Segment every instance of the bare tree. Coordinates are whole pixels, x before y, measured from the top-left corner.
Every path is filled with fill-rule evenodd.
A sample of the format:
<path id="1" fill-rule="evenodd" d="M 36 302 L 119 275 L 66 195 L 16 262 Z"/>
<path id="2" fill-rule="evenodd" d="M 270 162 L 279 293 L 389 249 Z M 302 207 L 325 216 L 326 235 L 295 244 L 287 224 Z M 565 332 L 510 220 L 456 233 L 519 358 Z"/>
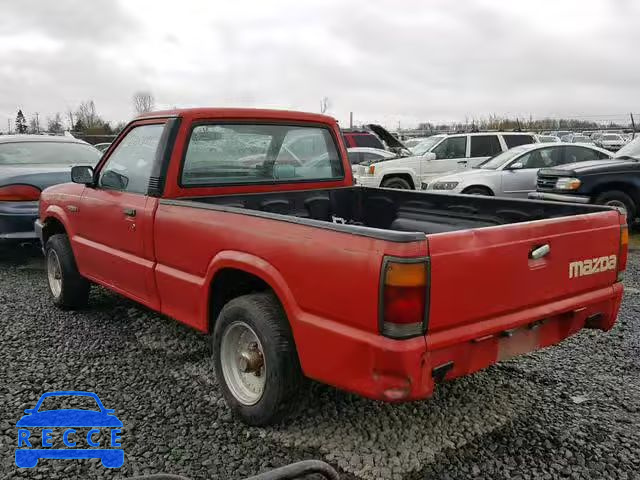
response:
<path id="1" fill-rule="evenodd" d="M 94 128 L 102 126 L 102 121 L 96 112 L 95 104 L 93 100 L 89 100 L 87 101 L 81 102 L 76 113 L 77 122 L 80 122 L 86 128 Z"/>
<path id="2" fill-rule="evenodd" d="M 69 127 L 69 130 L 73 130 L 75 124 L 74 113 L 71 108 L 68 108 L 66 113 Z"/>
<path id="3" fill-rule="evenodd" d="M 60 113 L 56 113 L 53 118 L 49 117 L 47 120 L 47 129 L 50 133 L 54 133 L 58 134 L 63 132 L 62 118 Z"/>
<path id="4" fill-rule="evenodd" d="M 322 98 L 320 105 L 320 112 L 325 114 L 330 107 L 331 106 L 329 98 L 325 96 L 325 97 Z"/>
<path id="5" fill-rule="evenodd" d="M 154 98 L 151 92 L 143 91 L 138 91 L 133 96 L 133 102 L 135 111 L 139 114 L 147 113 L 154 109 Z"/>
<path id="6" fill-rule="evenodd" d="M 30 119 L 29 124 L 28 133 L 34 134 L 38 134 L 40 131 L 39 117 L 38 113 L 34 113 L 36 114 Z"/>

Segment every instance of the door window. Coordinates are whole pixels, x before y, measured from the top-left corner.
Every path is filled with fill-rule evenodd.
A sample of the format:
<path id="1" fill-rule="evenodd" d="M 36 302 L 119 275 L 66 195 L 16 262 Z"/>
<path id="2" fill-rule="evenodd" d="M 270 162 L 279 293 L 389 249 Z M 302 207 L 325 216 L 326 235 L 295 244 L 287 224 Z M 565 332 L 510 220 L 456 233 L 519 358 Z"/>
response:
<path id="1" fill-rule="evenodd" d="M 537 149 L 525 154 L 518 158 L 512 163 L 521 163 L 523 169 L 534 169 L 554 167 L 562 163 L 562 155 L 561 148 L 553 148 Z"/>
<path id="2" fill-rule="evenodd" d="M 437 159 L 443 159 L 466 158 L 466 148 L 467 136 L 460 136 L 458 137 L 448 137 L 431 151 L 435 154 Z"/>
<path id="3" fill-rule="evenodd" d="M 470 157 L 491 157 L 501 152 L 502 150 L 497 135 L 475 135 L 470 137 L 471 147 Z"/>
<path id="4" fill-rule="evenodd" d="M 116 147 L 102 168 L 99 175 L 99 186 L 106 189 L 119 190 L 134 193 L 147 194 L 149 181 L 161 135 L 165 124 L 153 124 L 151 125 L 142 125 L 132 128 Z"/>
<path id="5" fill-rule="evenodd" d="M 565 148 L 565 154 L 564 163 L 571 163 L 595 160 L 606 158 L 610 158 L 605 154 L 588 148 L 576 146 L 569 146 Z"/>
<path id="6" fill-rule="evenodd" d="M 520 145 L 536 143 L 532 135 L 526 134 L 517 134 L 513 135 L 503 135 L 506 144 L 509 149 Z"/>

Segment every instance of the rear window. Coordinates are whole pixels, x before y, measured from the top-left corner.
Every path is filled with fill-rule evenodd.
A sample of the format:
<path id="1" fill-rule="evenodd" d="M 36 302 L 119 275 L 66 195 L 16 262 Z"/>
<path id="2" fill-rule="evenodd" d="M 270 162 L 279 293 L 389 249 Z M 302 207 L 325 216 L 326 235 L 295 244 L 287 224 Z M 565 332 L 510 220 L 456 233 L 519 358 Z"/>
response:
<path id="1" fill-rule="evenodd" d="M 345 134 L 345 136 L 349 138 L 353 147 L 365 147 L 385 149 L 385 145 L 375 136 L 373 134 L 365 133 L 360 133 L 358 134 Z"/>
<path id="2" fill-rule="evenodd" d="M 318 180 L 332 180 L 345 178 L 343 168 L 333 137 L 327 128 L 282 125 L 222 124 L 210 124 L 193 127 L 184 161 L 181 177 L 181 184 L 185 186 L 228 185 Z"/>
<path id="3" fill-rule="evenodd" d="M 33 164 L 87 164 L 92 165 L 97 163 L 101 157 L 101 153 L 92 146 L 80 143 L 64 142 L 38 142 L 31 141 L 27 142 L 20 142 L 0 144 L 0 165 Z"/>
<path id="4" fill-rule="evenodd" d="M 511 148 L 522 145 L 527 144 L 536 143 L 532 135 L 502 135 L 508 148 Z"/>
<path id="5" fill-rule="evenodd" d="M 471 143 L 471 148 L 470 157 L 490 157 L 500 153 L 502 149 L 497 135 L 479 135 L 470 137 Z"/>

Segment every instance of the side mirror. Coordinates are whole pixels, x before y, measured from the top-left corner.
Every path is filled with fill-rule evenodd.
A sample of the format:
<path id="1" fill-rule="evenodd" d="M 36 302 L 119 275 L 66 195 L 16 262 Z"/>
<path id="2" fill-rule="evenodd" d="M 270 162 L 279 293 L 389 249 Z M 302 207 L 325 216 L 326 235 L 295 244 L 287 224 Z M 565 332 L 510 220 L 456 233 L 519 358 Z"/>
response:
<path id="1" fill-rule="evenodd" d="M 101 185 L 104 187 L 117 190 L 125 190 L 128 184 L 128 177 L 121 174 L 112 170 L 108 170 L 102 174 L 101 181 Z"/>
<path id="2" fill-rule="evenodd" d="M 436 154 L 432 152 L 426 152 L 423 156 L 424 159 L 427 160 L 435 160 L 436 158 Z"/>
<path id="3" fill-rule="evenodd" d="M 516 162 L 509 166 L 509 170 L 514 170 L 521 169 L 525 166 L 521 163 L 523 162 Z"/>
<path id="4" fill-rule="evenodd" d="M 73 166 L 71 170 L 71 178 L 72 182 L 87 185 L 93 185 L 94 181 L 94 172 L 92 167 L 88 166 Z"/>

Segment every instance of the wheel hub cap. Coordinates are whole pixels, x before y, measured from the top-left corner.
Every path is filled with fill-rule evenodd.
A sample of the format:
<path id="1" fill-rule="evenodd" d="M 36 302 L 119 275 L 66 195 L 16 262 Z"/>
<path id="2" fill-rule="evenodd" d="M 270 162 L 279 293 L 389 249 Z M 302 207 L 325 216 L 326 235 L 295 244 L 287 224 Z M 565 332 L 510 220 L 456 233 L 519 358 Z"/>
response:
<path id="1" fill-rule="evenodd" d="M 49 286 L 52 293 L 54 297 L 58 297 L 61 293 L 62 287 L 62 275 L 60 262 L 57 253 L 53 250 L 49 250 L 47 257 L 47 274 Z"/>

